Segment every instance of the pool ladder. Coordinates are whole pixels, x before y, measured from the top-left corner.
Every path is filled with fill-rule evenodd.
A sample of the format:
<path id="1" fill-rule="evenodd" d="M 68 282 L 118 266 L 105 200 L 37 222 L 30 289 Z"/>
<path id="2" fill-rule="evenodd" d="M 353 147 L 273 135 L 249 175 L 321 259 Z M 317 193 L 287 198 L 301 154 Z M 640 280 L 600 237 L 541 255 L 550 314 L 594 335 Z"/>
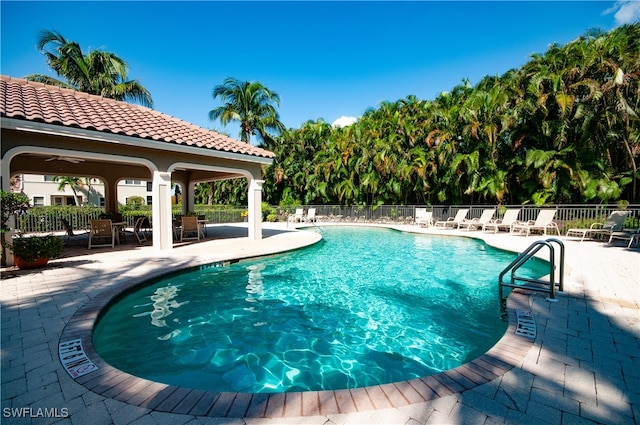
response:
<path id="1" fill-rule="evenodd" d="M 555 302 L 559 301 L 555 298 L 556 284 L 559 291 L 564 291 L 564 245 L 560 240 L 553 238 L 549 238 L 551 239 L 535 241 L 501 272 L 499 276 L 499 283 L 500 299 L 504 301 L 503 291 L 503 287 L 520 288 L 536 291 L 549 292 L 550 296 L 546 300 L 550 302 Z M 549 280 L 535 279 L 524 277 L 520 277 L 516 275 L 516 271 L 544 247 L 549 247 Z M 559 248 L 559 279 L 557 283 L 555 281 L 556 259 L 555 250 L 553 244 L 557 244 Z M 504 278 L 510 270 L 510 280 L 505 283 Z M 525 282 L 524 284 L 516 282 Z"/>

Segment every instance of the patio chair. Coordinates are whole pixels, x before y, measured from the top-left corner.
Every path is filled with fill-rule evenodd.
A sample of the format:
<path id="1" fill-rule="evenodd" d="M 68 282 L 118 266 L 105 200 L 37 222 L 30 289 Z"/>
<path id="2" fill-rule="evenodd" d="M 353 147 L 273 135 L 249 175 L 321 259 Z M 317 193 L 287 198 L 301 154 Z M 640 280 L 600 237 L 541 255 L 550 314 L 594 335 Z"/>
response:
<path id="1" fill-rule="evenodd" d="M 552 209 L 546 209 L 540 211 L 535 221 L 530 220 L 524 223 L 517 223 L 512 226 L 511 234 L 523 234 L 528 237 L 532 231 L 542 231 L 545 236 L 548 229 L 555 229 L 556 233 L 560 235 L 559 229 L 557 225 L 553 220 L 556 210 Z"/>
<path id="2" fill-rule="evenodd" d="M 613 232 L 618 232 L 622 230 L 629 211 L 622 211 L 618 210 L 612 212 L 605 223 L 594 223 L 588 228 L 574 228 L 568 229 L 565 238 L 572 237 L 580 237 L 581 242 L 587 237 L 593 237 L 597 235 L 607 236 L 611 236 Z"/>
<path id="3" fill-rule="evenodd" d="M 146 236 L 142 230 L 143 227 L 145 223 L 145 220 L 149 220 L 145 217 L 138 217 L 135 222 L 133 230 L 133 232 L 137 239 L 140 244 L 147 241 L 147 240 Z"/>
<path id="4" fill-rule="evenodd" d="M 415 213 L 415 224 L 420 225 L 418 226 L 426 225 L 426 227 L 430 227 L 432 225 L 433 221 L 432 214 L 434 213 L 431 211 L 427 211 L 426 208 L 416 208 Z"/>
<path id="5" fill-rule="evenodd" d="M 61 217 L 61 221 L 65 229 L 64 244 L 67 245 L 69 241 L 72 237 L 81 236 L 75 233 L 73 228 L 67 220 Z"/>
<path id="6" fill-rule="evenodd" d="M 103 247 L 110 246 L 114 249 L 116 238 L 115 230 L 110 219 L 90 220 L 90 232 L 89 236 L 88 249 L 99 247 Z M 103 240 L 105 242 L 96 244 L 93 240 Z"/>
<path id="7" fill-rule="evenodd" d="M 485 209 L 479 218 L 473 218 L 470 220 L 464 220 L 458 224 L 458 229 L 466 228 L 467 231 L 472 230 L 477 230 L 485 225 L 491 221 L 495 213 L 495 209 Z"/>
<path id="8" fill-rule="evenodd" d="M 182 219 L 182 224 L 180 230 L 180 241 L 197 239 L 199 241 L 202 232 L 200 226 L 198 222 L 198 218 L 194 216 L 183 216 Z M 191 235 L 195 234 L 195 236 L 186 236 L 191 234 Z"/>
<path id="9" fill-rule="evenodd" d="M 208 236 L 207 232 L 206 221 L 206 215 L 199 215 L 197 216 L 199 225 L 200 225 L 203 237 Z"/>
<path id="10" fill-rule="evenodd" d="M 517 219 L 521 209 L 507 209 L 502 219 L 498 219 L 484 224 L 481 231 L 493 230 L 495 235 L 500 229 L 505 229 L 511 232 L 513 225 L 517 223 Z"/>
<path id="11" fill-rule="evenodd" d="M 457 211 L 457 212 L 455 217 L 450 217 L 446 220 L 436 221 L 435 227 L 440 227 L 447 228 L 449 227 L 454 228 L 458 228 L 460 223 L 464 221 L 466 216 L 470 209 L 461 209 Z"/>
<path id="12" fill-rule="evenodd" d="M 306 216 L 303 216 L 302 221 L 307 222 L 315 222 L 316 220 L 316 208 L 309 208 Z"/>

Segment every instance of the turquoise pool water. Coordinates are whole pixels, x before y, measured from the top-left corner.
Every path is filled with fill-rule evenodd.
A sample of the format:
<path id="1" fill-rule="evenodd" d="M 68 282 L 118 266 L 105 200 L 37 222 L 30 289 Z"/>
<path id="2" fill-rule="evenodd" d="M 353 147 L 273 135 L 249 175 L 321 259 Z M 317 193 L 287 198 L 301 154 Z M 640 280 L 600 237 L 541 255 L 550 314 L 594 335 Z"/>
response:
<path id="1" fill-rule="evenodd" d="M 407 234 L 387 229 L 340 227 L 323 228 L 323 241 L 309 248 L 271 257 L 242 262 L 223 267 L 205 267 L 172 275 L 144 286 L 111 305 L 101 318 L 94 331 L 94 346 L 103 359 L 119 369 L 140 377 L 179 386 L 215 391 L 278 392 L 352 388 L 412 379 L 456 367 L 484 353 L 504 334 L 507 325 L 500 317 L 497 281 L 499 272 L 515 258 L 515 254 L 493 249 L 478 241 L 462 238 Z M 533 261 L 525 274 L 537 277 L 544 274 L 543 262 Z"/>

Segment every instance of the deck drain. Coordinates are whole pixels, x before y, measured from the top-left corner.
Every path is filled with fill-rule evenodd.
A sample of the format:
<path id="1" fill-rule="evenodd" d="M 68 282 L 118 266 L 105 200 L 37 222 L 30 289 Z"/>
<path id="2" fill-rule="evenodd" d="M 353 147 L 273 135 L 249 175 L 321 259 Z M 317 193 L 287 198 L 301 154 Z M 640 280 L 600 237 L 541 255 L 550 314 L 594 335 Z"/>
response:
<path id="1" fill-rule="evenodd" d="M 81 339 L 70 340 L 59 344 L 59 357 L 65 369 L 71 377 L 75 379 L 98 369 L 98 366 L 89 360 L 83 349 Z"/>
<path id="2" fill-rule="evenodd" d="M 517 323 L 516 332 L 515 330 L 516 335 L 534 339 L 536 338 L 536 323 L 531 311 L 516 310 Z"/>

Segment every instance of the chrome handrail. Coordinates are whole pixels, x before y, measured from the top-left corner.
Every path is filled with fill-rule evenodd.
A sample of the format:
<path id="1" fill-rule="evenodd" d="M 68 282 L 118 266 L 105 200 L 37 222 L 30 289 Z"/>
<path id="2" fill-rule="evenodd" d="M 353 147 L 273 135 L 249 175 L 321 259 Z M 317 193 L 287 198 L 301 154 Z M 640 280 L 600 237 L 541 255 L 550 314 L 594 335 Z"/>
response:
<path id="1" fill-rule="evenodd" d="M 556 282 L 555 281 L 555 250 L 552 244 L 558 244 L 560 252 L 558 290 L 563 292 L 564 288 L 564 245 L 560 240 L 553 238 L 536 241 L 514 259 L 499 275 L 499 285 L 500 299 L 504 301 L 503 291 L 503 287 L 521 288 L 536 291 L 549 292 L 550 296 L 546 300 L 550 302 L 556 302 L 555 291 Z M 515 272 L 544 247 L 549 247 L 549 281 L 524 277 L 518 277 Z M 510 282 L 504 282 L 504 276 L 511 270 L 511 277 Z M 537 284 L 537 286 L 524 284 L 518 284 L 517 281 Z"/>

